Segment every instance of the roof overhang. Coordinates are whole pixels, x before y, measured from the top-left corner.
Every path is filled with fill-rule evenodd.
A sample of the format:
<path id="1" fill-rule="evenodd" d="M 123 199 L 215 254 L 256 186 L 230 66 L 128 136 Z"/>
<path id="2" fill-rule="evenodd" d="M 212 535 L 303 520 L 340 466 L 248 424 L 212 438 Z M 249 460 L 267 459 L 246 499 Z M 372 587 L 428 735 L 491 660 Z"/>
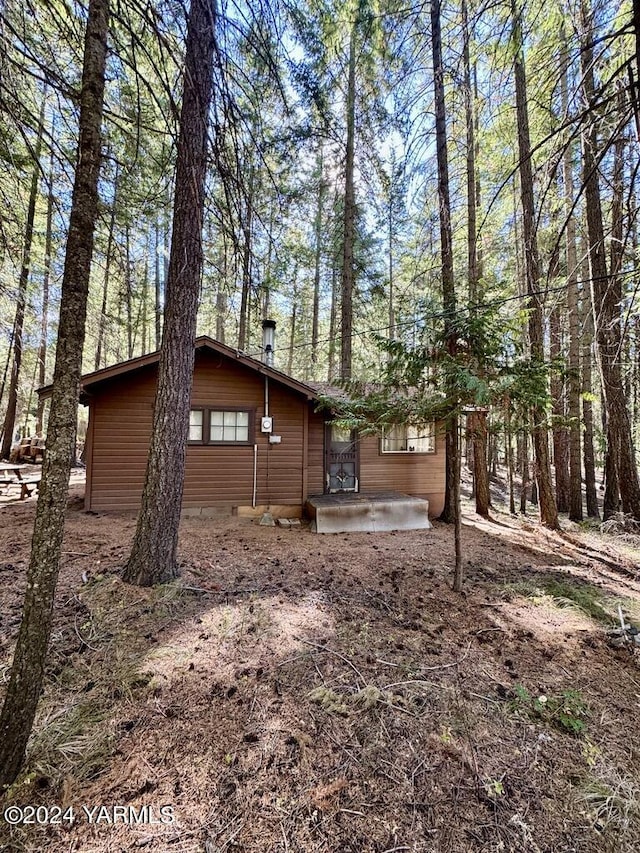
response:
<path id="1" fill-rule="evenodd" d="M 196 352 L 208 351 L 228 358 L 235 363 L 241 364 L 257 373 L 275 381 L 299 394 L 309 401 L 318 400 L 320 395 L 314 388 L 238 350 L 221 343 L 207 336 L 199 336 L 195 342 Z M 80 381 L 80 402 L 86 405 L 93 393 L 101 383 L 114 379 L 150 366 L 157 365 L 160 359 L 159 350 L 83 375 Z M 54 386 L 50 384 L 37 390 L 37 394 L 44 399 L 50 397 Z"/>

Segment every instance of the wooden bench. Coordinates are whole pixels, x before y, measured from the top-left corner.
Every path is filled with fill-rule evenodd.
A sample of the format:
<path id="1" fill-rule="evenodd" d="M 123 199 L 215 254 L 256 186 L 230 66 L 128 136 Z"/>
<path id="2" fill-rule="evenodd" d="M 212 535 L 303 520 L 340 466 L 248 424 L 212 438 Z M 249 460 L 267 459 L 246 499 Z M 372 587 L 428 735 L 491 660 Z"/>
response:
<path id="1" fill-rule="evenodd" d="M 0 486 L 7 490 L 9 486 L 19 482 L 16 477 L 0 477 Z"/>
<path id="2" fill-rule="evenodd" d="M 31 496 L 34 488 L 38 492 L 41 478 L 40 474 L 35 476 L 24 478 L 18 481 L 21 486 L 21 493 L 20 498 L 21 500 Z"/>
<path id="3" fill-rule="evenodd" d="M 9 490 L 13 486 L 20 486 L 20 500 L 23 500 L 32 495 L 34 488 L 38 491 L 41 475 L 28 476 L 23 478 L 18 466 L 6 466 L 4 471 L 0 471 L 0 485 L 3 489 L 4 495 L 8 494 Z"/>

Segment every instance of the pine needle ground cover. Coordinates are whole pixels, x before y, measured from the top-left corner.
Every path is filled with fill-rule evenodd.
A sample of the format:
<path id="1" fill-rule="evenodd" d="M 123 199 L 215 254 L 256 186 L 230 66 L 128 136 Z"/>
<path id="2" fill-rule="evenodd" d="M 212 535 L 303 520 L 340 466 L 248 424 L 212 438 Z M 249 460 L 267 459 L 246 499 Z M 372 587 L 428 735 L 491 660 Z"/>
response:
<path id="1" fill-rule="evenodd" d="M 453 538 L 449 527 L 438 524 L 429 532 L 317 536 L 304 529 L 264 528 L 247 521 L 186 519 L 181 528 L 182 578 L 151 590 L 124 585 L 119 576 L 135 526 L 135 517 L 84 514 L 79 500 L 70 500 L 62 572 L 46 684 L 25 770 L 3 805 L 73 808 L 74 820 L 51 825 L 1 826 L 3 849 L 19 851 L 181 851 L 375 853 L 386 851 L 633 851 L 640 842 L 640 763 L 635 734 L 640 728 L 640 671 L 637 651 L 610 646 L 606 632 L 620 604 L 633 622 L 640 606 L 640 583 L 628 542 L 617 552 L 615 537 L 574 526 L 557 535 L 498 511 L 489 523 L 464 506 L 465 594 L 452 594 Z M 2 591 L 1 653 L 5 676 L 18 626 L 34 504 L 30 501 L 4 503 L 0 535 Z M 126 820 L 108 820 L 117 804 Z"/>

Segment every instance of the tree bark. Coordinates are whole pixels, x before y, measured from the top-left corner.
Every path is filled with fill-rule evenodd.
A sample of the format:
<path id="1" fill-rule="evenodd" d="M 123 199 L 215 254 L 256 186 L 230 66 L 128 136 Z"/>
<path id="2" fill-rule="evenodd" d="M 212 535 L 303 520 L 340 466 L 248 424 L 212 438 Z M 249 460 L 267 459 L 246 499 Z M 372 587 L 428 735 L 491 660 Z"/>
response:
<path id="1" fill-rule="evenodd" d="M 46 379 L 46 368 L 50 280 L 52 260 L 53 242 L 52 230 L 54 199 L 53 187 L 54 183 L 54 152 L 51 148 L 48 183 L 49 181 L 46 221 L 45 250 L 40 335 L 40 339 L 38 351 L 38 387 L 44 386 Z M 45 402 L 43 398 L 39 396 L 36 411 L 36 434 L 39 436 L 43 435 L 44 427 L 44 410 Z"/>
<path id="2" fill-rule="evenodd" d="M 238 349 L 242 351 L 248 347 L 248 333 L 252 276 L 252 256 L 251 245 L 253 222 L 253 202 L 255 169 L 251 164 L 249 179 L 249 184 L 242 225 L 243 243 L 242 266 L 242 282 L 238 337 Z"/>
<path id="3" fill-rule="evenodd" d="M 78 153 L 64 266 L 53 387 L 45 458 L 37 505 L 23 614 L 5 700 L 0 717 L 0 789 L 14 782 L 21 767 L 42 688 L 45 660 L 51 630 L 53 606 L 58 575 L 71 462 L 75 442 L 78 398 L 94 232 L 98 211 L 98 181 L 101 156 L 101 130 L 109 7 L 109 0 L 89 0 L 80 104 Z"/>
<path id="4" fill-rule="evenodd" d="M 514 481 L 514 470 L 513 447 L 510 403 L 508 400 L 505 405 L 505 422 L 506 444 L 506 459 L 508 470 L 509 498 L 509 509 L 511 516 L 516 514 L 515 504 Z"/>
<path id="5" fill-rule="evenodd" d="M 636 80 L 632 79 L 633 101 L 637 136 L 640 140 L 640 113 L 638 104 L 640 93 L 640 0 L 633 0 L 633 26 L 635 41 L 635 57 L 636 61 L 635 66 Z"/>
<path id="6" fill-rule="evenodd" d="M 224 240 L 223 246 L 221 252 L 221 273 L 218 279 L 216 293 L 216 339 L 221 343 L 225 344 L 225 320 L 227 312 L 227 295 L 226 291 L 227 283 L 227 274 L 228 253 L 226 240 Z"/>
<path id="7" fill-rule="evenodd" d="M 141 355 L 150 351 L 151 334 L 148 325 L 149 278 L 149 264 L 148 257 L 148 253 L 145 258 L 141 296 L 140 324 L 141 328 Z"/>
<path id="8" fill-rule="evenodd" d="M 588 259 L 583 265 L 584 272 L 582 277 L 586 282 L 582 295 L 581 305 L 582 335 L 582 380 L 581 384 L 583 423 L 583 458 L 585 474 L 585 492 L 587 516 L 591 518 L 599 518 L 600 514 L 597 496 L 594 439 L 594 430 L 592 370 L 593 316 L 591 302 Z"/>
<path id="9" fill-rule="evenodd" d="M 618 279 L 623 257 L 624 182 L 624 134 L 620 131 L 614 142 L 614 147 L 611 218 L 610 261 L 610 273 L 616 296 L 622 300 L 622 282 Z M 617 468 L 618 462 L 615 457 L 617 436 L 609 431 L 606 406 L 603 410 L 603 431 L 607 438 L 604 472 L 605 476 L 605 488 L 603 504 L 603 517 L 605 521 L 617 514 L 620 510 L 620 487 Z M 621 377 L 623 384 L 624 399 L 629 399 L 629 387 Z M 620 108 L 624 111 L 624 98 L 619 95 L 618 100 Z M 620 312 L 620 301 L 617 310 L 618 316 Z M 619 346 L 623 346 L 622 337 Z"/>
<path id="10" fill-rule="evenodd" d="M 357 19 L 352 25 L 349 49 L 348 81 L 346 107 L 347 113 L 347 129 L 345 175 L 342 272 L 341 285 L 341 376 L 343 380 L 351 378 L 352 364 L 353 302 L 354 276 L 355 211 L 354 161 L 355 143 L 355 102 L 356 48 L 358 24 Z"/>
<path id="11" fill-rule="evenodd" d="M 564 208 L 566 220 L 567 306 L 569 333 L 568 372 L 567 383 L 569 427 L 569 518 L 573 521 L 581 521 L 583 517 L 582 490 L 580 396 L 581 383 L 580 360 L 580 326 L 578 280 L 579 276 L 575 217 L 573 213 L 574 195 L 573 166 L 573 145 L 569 141 L 565 146 L 563 158 Z M 568 76 L 568 49 L 566 45 L 566 36 L 563 28 L 563 65 L 561 73 L 561 99 L 563 115 L 567 115 L 569 111 Z"/>
<path id="12" fill-rule="evenodd" d="M 293 370 L 295 347 L 295 343 L 297 331 L 297 323 L 299 311 L 299 306 L 298 302 L 300 297 L 297 279 L 298 273 L 297 264 L 292 273 L 293 287 L 291 309 L 290 333 L 289 346 L 287 361 L 287 372 L 290 376 Z"/>
<path id="13" fill-rule="evenodd" d="M 215 8 L 212 0 L 192 0 L 189 14 L 185 62 L 184 90 L 177 153 L 176 181 L 172 241 L 167 281 L 163 338 L 160 355 L 152 434 L 141 507 L 131 553 L 123 575 L 126 581 L 144 586 L 166 582 L 178 576 L 177 546 L 183 487 L 195 350 L 196 319 L 203 263 L 202 234 L 207 158 L 207 132 L 213 80 L 214 32 Z"/>
<path id="14" fill-rule="evenodd" d="M 604 404 L 607 416 L 607 433 L 610 444 L 610 459 L 616 467 L 623 512 L 640 520 L 640 486 L 634 452 L 630 423 L 620 364 L 621 332 L 620 304 L 622 296 L 619 276 L 608 274 L 605 252 L 604 233 L 598 172 L 598 137 L 596 124 L 593 118 L 582 134 L 583 161 L 585 194 L 593 309 L 598 361 Z M 592 36 L 588 24 L 588 10 L 583 2 L 581 21 L 583 41 L 582 60 L 582 80 L 584 96 L 587 105 L 593 105 L 595 100 Z"/>
<path id="15" fill-rule="evenodd" d="M 14 434 L 17 411 L 18 391 L 22 361 L 24 324 L 31 259 L 35 214 L 40 174 L 40 160 L 44 127 L 45 98 L 43 98 L 39 120 L 36 144 L 34 151 L 34 165 L 30 188 L 21 267 L 18 284 L 15 316 L 13 328 L 13 357 L 9 384 L 7 404 L 2 432 L 2 442 L 0 446 L 0 458 L 8 458 L 11 450 Z"/>
<path id="16" fill-rule="evenodd" d="M 551 379 L 551 391 L 553 422 L 552 434 L 553 452 L 553 461 L 555 472 L 556 500 L 558 511 L 564 513 L 568 513 L 570 496 L 569 461 L 569 431 L 567 427 L 567 407 L 566 380 L 560 371 L 554 370 Z M 559 360 L 562 356 L 564 349 L 564 337 L 563 330 L 566 325 L 566 316 L 565 305 L 561 303 L 552 308 L 549 325 L 550 355 L 551 360 Z"/>
<path id="17" fill-rule="evenodd" d="M 519 162 L 526 278 L 529 314 L 528 327 L 532 361 L 538 365 L 544 364 L 544 313 L 541 294 L 539 290 L 539 261 L 533 191 L 533 182 L 528 112 L 526 75 L 523 54 L 523 45 L 520 13 L 516 6 L 516 0 L 512 0 L 513 34 L 515 53 L 514 69 L 515 77 Z M 533 424 L 533 439 L 539 500 L 540 520 L 548 528 L 557 529 L 559 524 L 551 477 L 545 407 L 541 402 L 532 406 Z"/>
<path id="18" fill-rule="evenodd" d="M 154 335 L 154 341 L 155 349 L 158 350 L 161 344 L 162 320 L 162 282 L 160 252 L 160 224 L 158 218 L 155 223 L 154 230 Z"/>
<path id="19" fill-rule="evenodd" d="M 456 435 L 456 444 L 458 451 L 455 457 L 455 464 L 456 466 L 453 490 L 453 500 L 455 501 L 454 524 L 454 554 L 455 556 L 453 590 L 458 593 L 462 593 L 464 579 L 462 555 L 462 531 L 460 501 L 461 463 L 461 457 L 459 451 L 459 437 Z M 456 429 L 458 419 L 456 417 Z"/>
<path id="20" fill-rule="evenodd" d="M 395 300 L 394 237 L 394 213 L 396 166 L 395 153 L 392 153 L 390 172 L 388 195 L 387 240 L 388 238 L 388 329 L 387 334 L 388 340 L 393 341 L 396 339 Z"/>
<path id="21" fill-rule="evenodd" d="M 336 376 L 336 333 L 338 306 L 339 290 L 339 283 L 337 265 L 337 259 L 334 259 L 332 274 L 329 341 L 327 367 L 327 381 L 332 382 Z"/>
<path id="22" fill-rule="evenodd" d="M 476 167 L 476 118 L 474 108 L 474 92 L 472 83 L 470 53 L 470 34 L 468 18 L 468 6 L 466 0 L 462 0 L 461 9 L 463 28 L 464 97 L 466 132 L 467 227 L 468 296 L 471 309 L 481 300 L 479 292 L 479 271 L 477 221 L 477 205 L 479 193 L 478 179 Z M 471 417 L 471 427 L 470 431 L 472 442 L 471 454 L 476 512 L 484 517 L 488 516 L 490 504 L 489 475 L 487 461 L 487 417 L 485 412 L 475 412 Z"/>
<path id="23" fill-rule="evenodd" d="M 527 508 L 527 494 L 529 486 L 529 459 L 528 436 L 528 425 L 526 420 L 523 426 L 521 445 L 521 481 L 520 504 L 520 513 L 526 516 Z"/>
<path id="24" fill-rule="evenodd" d="M 99 370 L 103 357 L 104 338 L 106 333 L 110 275 L 115 235 L 115 221 L 118 197 L 119 177 L 119 164 L 117 164 L 115 172 L 113 196 L 109 220 L 109 229 L 107 243 L 102 293 L 101 309 L 98 324 L 98 332 L 94 365 L 95 370 Z"/>
<path id="25" fill-rule="evenodd" d="M 324 198 L 326 187 L 324 176 L 324 150 L 321 142 L 318 157 L 318 190 L 317 207 L 314 228 L 314 238 L 315 242 L 314 253 L 313 309 L 312 316 L 311 358 L 313 378 L 317 378 L 315 373 L 318 357 L 319 315 L 322 248 L 323 243 L 322 234 L 324 214 Z"/>
<path id="26" fill-rule="evenodd" d="M 128 220 L 125 225 L 125 294 L 127 346 L 127 358 L 132 360 L 134 352 L 133 294 L 132 281 L 132 266 L 130 246 L 130 226 Z"/>
<path id="27" fill-rule="evenodd" d="M 487 413 L 483 411 L 476 411 L 471 416 L 471 434 L 473 445 L 473 466 L 475 490 L 475 507 L 478 514 L 484 517 L 488 517 L 491 504 L 487 459 Z"/>
<path id="28" fill-rule="evenodd" d="M 438 168 L 438 190 L 442 285 L 445 345 L 449 356 L 454 359 L 456 352 L 455 316 L 456 312 L 451 215 L 449 184 L 444 74 L 442 59 L 441 30 L 441 0 L 434 0 L 431 5 L 432 47 L 433 62 L 437 164 Z M 455 523 L 459 507 L 459 484 L 456 480 L 459 476 L 459 457 L 458 414 L 453 412 L 447 420 L 445 444 L 446 455 L 445 466 L 445 495 L 444 506 L 440 519 L 448 523 Z M 457 389 L 449 384 L 447 391 L 452 407 L 456 409 Z"/>
<path id="29" fill-rule="evenodd" d="M 467 194 L 467 250 L 469 293 L 469 304 L 473 307 L 478 301 L 478 289 L 479 275 L 477 249 L 476 162 L 475 121 L 470 58 L 470 37 L 468 19 L 468 8 L 466 0 L 462 0 L 461 10 L 463 26 L 464 97 L 466 132 L 466 172 Z"/>
<path id="30" fill-rule="evenodd" d="M 617 462 L 614 454 L 615 438 L 610 432 L 606 423 L 606 414 L 603 419 L 604 433 L 606 436 L 606 447 L 604 465 L 604 481 L 605 487 L 603 501 L 603 520 L 608 520 L 617 514 L 620 510 L 620 486 L 618 480 Z"/>

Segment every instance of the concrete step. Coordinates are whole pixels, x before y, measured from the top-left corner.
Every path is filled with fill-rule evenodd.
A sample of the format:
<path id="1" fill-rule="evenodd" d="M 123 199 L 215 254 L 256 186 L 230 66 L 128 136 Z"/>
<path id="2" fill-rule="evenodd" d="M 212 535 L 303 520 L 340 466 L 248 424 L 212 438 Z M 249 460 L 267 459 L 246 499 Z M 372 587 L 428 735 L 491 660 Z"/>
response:
<path id="1" fill-rule="evenodd" d="M 382 532 L 386 531 L 428 529 L 432 526 L 428 517 L 428 500 L 393 492 L 381 494 L 358 494 L 354 493 L 312 496 L 306 501 L 305 512 L 315 523 L 315 530 L 319 533 L 367 532 Z"/>

